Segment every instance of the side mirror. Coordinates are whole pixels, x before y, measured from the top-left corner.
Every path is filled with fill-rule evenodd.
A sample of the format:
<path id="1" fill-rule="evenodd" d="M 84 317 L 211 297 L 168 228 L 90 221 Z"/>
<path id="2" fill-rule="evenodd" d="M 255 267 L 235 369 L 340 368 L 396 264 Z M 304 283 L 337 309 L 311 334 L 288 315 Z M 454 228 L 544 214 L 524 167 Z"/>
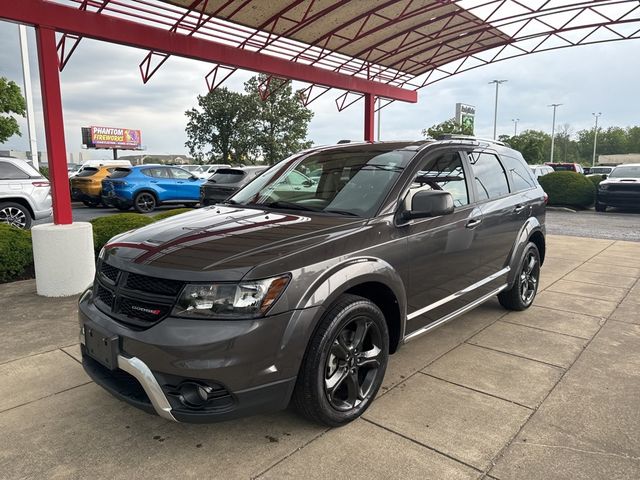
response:
<path id="1" fill-rule="evenodd" d="M 191 181 L 199 180 L 199 177 L 193 175 L 188 179 Z"/>
<path id="2" fill-rule="evenodd" d="M 403 212 L 403 219 L 407 220 L 411 219 L 433 217 L 451 214 L 454 210 L 454 203 L 452 195 L 448 192 L 437 190 L 424 190 L 418 192 L 412 197 L 411 210 Z"/>
<path id="3" fill-rule="evenodd" d="M 607 179 L 608 175 L 606 174 L 602 174 L 602 180 L 603 180 Z"/>

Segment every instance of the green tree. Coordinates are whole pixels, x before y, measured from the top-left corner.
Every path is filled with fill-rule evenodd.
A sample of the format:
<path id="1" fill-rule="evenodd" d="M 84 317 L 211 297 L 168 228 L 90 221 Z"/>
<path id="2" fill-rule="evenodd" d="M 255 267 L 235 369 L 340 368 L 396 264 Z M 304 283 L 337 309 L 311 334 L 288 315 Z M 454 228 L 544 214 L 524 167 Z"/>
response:
<path id="1" fill-rule="evenodd" d="M 223 87 L 214 90 L 203 96 L 197 96 L 198 107 L 184 112 L 188 119 L 186 130 L 187 140 L 185 144 L 192 156 L 200 162 L 218 159 L 223 162 L 238 163 L 252 160 L 256 153 L 256 141 L 255 137 L 256 121 L 253 103 L 246 95 L 231 91 Z"/>
<path id="2" fill-rule="evenodd" d="M 550 135 L 542 131 L 532 130 L 525 130 L 518 135 L 509 137 L 505 136 L 499 137 L 513 148 L 521 152 L 528 164 L 541 164 L 548 160 L 551 140 Z"/>
<path id="3" fill-rule="evenodd" d="M 265 81 L 267 77 L 264 74 L 250 78 L 245 84 L 245 90 L 251 103 L 256 121 L 255 126 L 255 139 L 265 163 L 273 164 L 287 157 L 296 152 L 310 147 L 313 143 L 306 140 L 309 123 L 314 113 L 299 102 L 297 93 L 293 92 L 290 81 L 272 78 L 269 86 L 271 94 L 264 100 L 260 99 L 258 90 L 260 83 Z"/>
<path id="4" fill-rule="evenodd" d="M 4 77 L 0 77 L 0 144 L 5 142 L 14 135 L 21 135 L 18 122 L 11 114 L 19 115 L 23 117 L 26 115 L 26 105 L 25 100 L 21 93 L 20 87 L 14 81 L 9 81 Z"/>
<path id="5" fill-rule="evenodd" d="M 434 125 L 427 129 L 422 129 L 422 135 L 428 138 L 436 139 L 441 136 L 447 134 L 451 134 L 474 135 L 471 126 L 466 126 L 459 123 L 454 119 L 450 119 L 441 123 Z"/>

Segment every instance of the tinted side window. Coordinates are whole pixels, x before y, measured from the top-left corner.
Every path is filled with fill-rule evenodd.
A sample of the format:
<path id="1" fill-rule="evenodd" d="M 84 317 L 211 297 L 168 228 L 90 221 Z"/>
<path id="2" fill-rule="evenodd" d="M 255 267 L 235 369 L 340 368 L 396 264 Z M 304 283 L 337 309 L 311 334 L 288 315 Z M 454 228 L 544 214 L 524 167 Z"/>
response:
<path id="1" fill-rule="evenodd" d="M 502 157 L 503 164 L 509 173 L 511 178 L 514 191 L 520 191 L 535 187 L 535 182 L 529 168 L 521 161 L 519 159 L 507 156 Z"/>
<path id="2" fill-rule="evenodd" d="M 30 176 L 17 167 L 7 162 L 0 162 L 0 180 L 21 179 L 28 179 Z"/>
<path id="3" fill-rule="evenodd" d="M 172 172 L 174 178 L 179 179 L 188 179 L 192 177 L 192 175 L 188 172 L 187 171 L 180 168 L 171 168 L 171 172 Z"/>
<path id="4" fill-rule="evenodd" d="M 171 178 L 170 171 L 166 168 L 148 168 L 141 171 L 144 175 L 156 178 Z"/>
<path id="5" fill-rule="evenodd" d="M 469 204 L 469 198 L 462 161 L 458 152 L 447 152 L 430 159 L 422 166 L 410 188 L 408 198 L 410 199 L 418 190 L 428 189 L 443 190 L 448 192 L 453 196 L 454 202 L 454 206 L 459 207 Z"/>
<path id="6" fill-rule="evenodd" d="M 473 170 L 478 197 L 480 201 L 487 199 L 500 197 L 509 193 L 509 188 L 506 174 L 500 162 L 496 156 L 492 154 L 481 152 L 474 152 L 469 154 L 469 159 Z"/>

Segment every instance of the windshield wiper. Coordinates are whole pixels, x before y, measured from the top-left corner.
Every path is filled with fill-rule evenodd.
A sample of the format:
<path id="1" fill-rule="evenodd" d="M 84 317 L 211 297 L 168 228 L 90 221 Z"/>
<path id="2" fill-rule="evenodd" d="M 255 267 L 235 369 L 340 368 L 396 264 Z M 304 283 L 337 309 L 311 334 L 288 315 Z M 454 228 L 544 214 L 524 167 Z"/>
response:
<path id="1" fill-rule="evenodd" d="M 333 213 L 348 216 L 360 217 L 361 216 L 351 211 L 334 209 L 326 209 L 321 211 L 324 213 Z"/>
<path id="2" fill-rule="evenodd" d="M 319 209 L 307 206 L 285 201 L 273 201 L 273 202 L 262 204 L 260 205 L 269 208 L 279 208 L 290 209 L 319 212 Z"/>

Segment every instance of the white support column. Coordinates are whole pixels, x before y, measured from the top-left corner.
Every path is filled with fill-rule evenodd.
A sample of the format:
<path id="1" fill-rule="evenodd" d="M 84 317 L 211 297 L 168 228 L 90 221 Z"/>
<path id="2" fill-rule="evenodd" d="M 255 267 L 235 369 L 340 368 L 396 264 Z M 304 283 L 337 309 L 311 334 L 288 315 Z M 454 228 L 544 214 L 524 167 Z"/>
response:
<path id="1" fill-rule="evenodd" d="M 79 294 L 92 284 L 95 273 L 95 262 L 93 244 L 92 225 L 87 222 L 75 222 L 67 225 L 45 224 L 35 226 L 31 229 L 34 257 L 37 294 L 48 297 L 61 297 Z"/>

